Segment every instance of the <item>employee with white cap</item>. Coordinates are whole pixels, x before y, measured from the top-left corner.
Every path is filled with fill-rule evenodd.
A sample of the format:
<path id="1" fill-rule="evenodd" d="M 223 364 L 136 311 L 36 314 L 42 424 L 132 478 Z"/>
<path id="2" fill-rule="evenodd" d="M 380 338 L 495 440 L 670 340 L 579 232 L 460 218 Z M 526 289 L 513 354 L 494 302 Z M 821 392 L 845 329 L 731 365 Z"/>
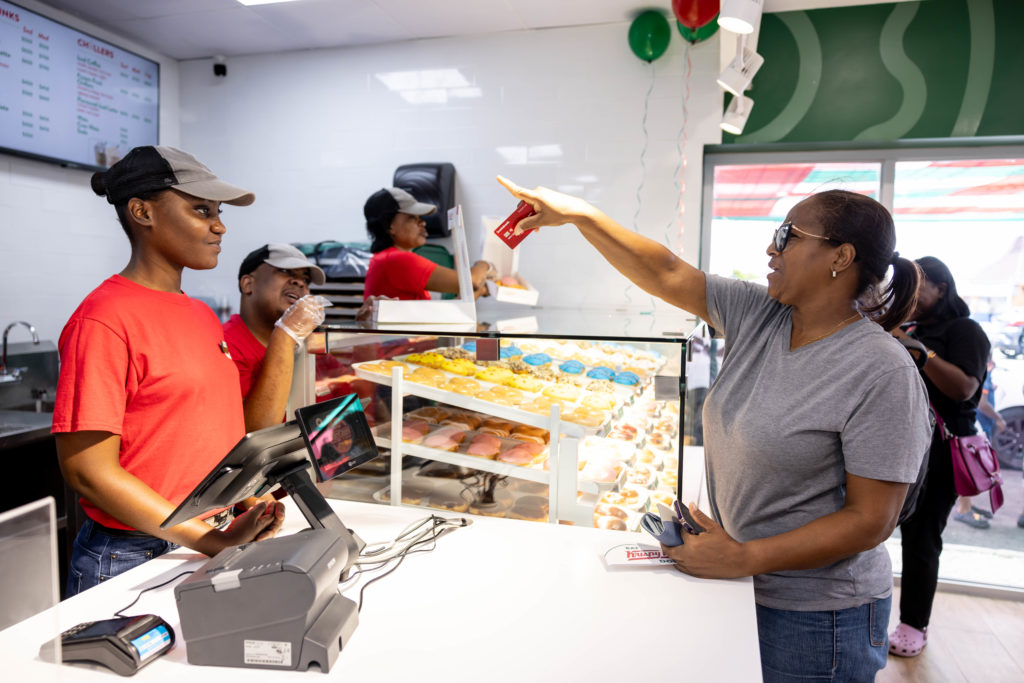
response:
<path id="1" fill-rule="evenodd" d="M 325 298 L 308 294 L 310 283 L 320 285 L 325 282 L 324 272 L 298 249 L 288 244 L 271 243 L 263 245 L 246 256 L 239 269 L 238 287 L 241 294 L 240 313 L 232 316 L 224 325 L 224 336 L 232 358 L 238 369 L 247 431 L 254 431 L 281 422 L 285 412 L 290 390 L 296 354 L 303 342 L 324 319 L 324 305 L 331 305 Z"/>
<path id="2" fill-rule="evenodd" d="M 373 240 L 370 251 L 374 253 L 367 270 L 364 291 L 364 299 L 371 297 L 386 297 L 407 300 L 430 299 L 430 292 L 459 294 L 458 278 L 455 270 L 435 263 L 413 252 L 414 249 L 425 244 L 427 235 L 423 216 L 435 213 L 437 206 L 419 202 L 409 193 L 399 188 L 384 188 L 370 196 L 364 206 L 368 234 Z M 494 269 L 487 261 L 476 261 L 471 268 L 471 278 L 475 298 L 486 295 L 485 279 Z"/>

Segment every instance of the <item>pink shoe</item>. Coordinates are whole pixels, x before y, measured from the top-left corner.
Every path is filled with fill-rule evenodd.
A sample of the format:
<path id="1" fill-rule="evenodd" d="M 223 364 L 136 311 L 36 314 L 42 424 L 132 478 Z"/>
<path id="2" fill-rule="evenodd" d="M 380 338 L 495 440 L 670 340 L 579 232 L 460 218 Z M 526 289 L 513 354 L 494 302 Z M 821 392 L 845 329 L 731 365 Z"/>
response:
<path id="1" fill-rule="evenodd" d="M 927 642 L 927 627 L 922 631 L 901 622 L 889 636 L 889 652 L 894 655 L 905 657 L 914 657 L 920 654 Z"/>

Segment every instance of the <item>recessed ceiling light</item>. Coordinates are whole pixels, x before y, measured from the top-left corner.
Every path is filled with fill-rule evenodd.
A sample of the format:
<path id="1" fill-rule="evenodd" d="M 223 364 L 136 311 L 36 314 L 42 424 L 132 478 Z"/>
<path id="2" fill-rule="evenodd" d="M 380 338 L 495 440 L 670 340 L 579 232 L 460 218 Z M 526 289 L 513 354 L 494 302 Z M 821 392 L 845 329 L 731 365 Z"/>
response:
<path id="1" fill-rule="evenodd" d="M 294 0 L 236 0 L 241 4 L 248 6 L 252 6 L 270 4 L 275 4 L 296 1 Z"/>

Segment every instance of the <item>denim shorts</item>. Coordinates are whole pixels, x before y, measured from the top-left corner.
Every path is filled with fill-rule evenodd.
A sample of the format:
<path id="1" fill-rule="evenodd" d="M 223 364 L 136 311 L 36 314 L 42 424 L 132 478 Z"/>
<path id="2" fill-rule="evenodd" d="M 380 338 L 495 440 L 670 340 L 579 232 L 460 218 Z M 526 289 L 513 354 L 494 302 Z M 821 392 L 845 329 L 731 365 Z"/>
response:
<path id="1" fill-rule="evenodd" d="M 874 681 L 877 672 L 886 666 L 888 651 L 887 629 L 891 605 L 891 596 L 857 607 L 835 611 L 804 612 L 773 609 L 756 605 L 763 679 L 766 683 L 799 682 L 847 682 Z"/>
<path id="2" fill-rule="evenodd" d="M 92 520 L 87 518 L 75 539 L 68 575 L 65 597 L 71 597 L 108 579 L 134 568 L 151 559 L 179 547 L 162 539 L 146 535 L 128 536 L 106 531 Z"/>

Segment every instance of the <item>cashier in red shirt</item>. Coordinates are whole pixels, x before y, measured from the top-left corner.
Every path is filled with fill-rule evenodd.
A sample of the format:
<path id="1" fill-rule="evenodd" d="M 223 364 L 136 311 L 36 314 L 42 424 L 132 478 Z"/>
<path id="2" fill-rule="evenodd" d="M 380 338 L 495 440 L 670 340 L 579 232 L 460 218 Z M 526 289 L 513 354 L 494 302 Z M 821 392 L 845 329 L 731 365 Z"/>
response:
<path id="1" fill-rule="evenodd" d="M 379 297 L 407 300 L 430 300 L 430 292 L 459 294 L 458 278 L 455 270 L 436 264 L 412 251 L 426 243 L 427 233 L 423 216 L 434 213 L 437 209 L 434 205 L 418 202 L 410 193 L 398 188 L 384 188 L 370 196 L 363 207 L 368 233 L 372 240 L 371 251 L 374 255 L 368 267 L 365 281 L 364 298 Z M 486 294 L 485 279 L 494 268 L 485 261 L 476 261 L 471 268 L 471 277 L 475 298 Z"/>
<path id="2" fill-rule="evenodd" d="M 296 354 L 300 352 L 305 339 L 324 319 L 323 305 L 326 300 L 309 294 L 309 284 L 322 285 L 325 281 L 324 272 L 293 245 L 276 243 L 264 245 L 248 254 L 239 268 L 238 285 L 241 296 L 240 313 L 232 316 L 223 326 L 224 337 L 232 359 L 238 369 L 247 433 L 283 422 L 291 386 Z"/>

